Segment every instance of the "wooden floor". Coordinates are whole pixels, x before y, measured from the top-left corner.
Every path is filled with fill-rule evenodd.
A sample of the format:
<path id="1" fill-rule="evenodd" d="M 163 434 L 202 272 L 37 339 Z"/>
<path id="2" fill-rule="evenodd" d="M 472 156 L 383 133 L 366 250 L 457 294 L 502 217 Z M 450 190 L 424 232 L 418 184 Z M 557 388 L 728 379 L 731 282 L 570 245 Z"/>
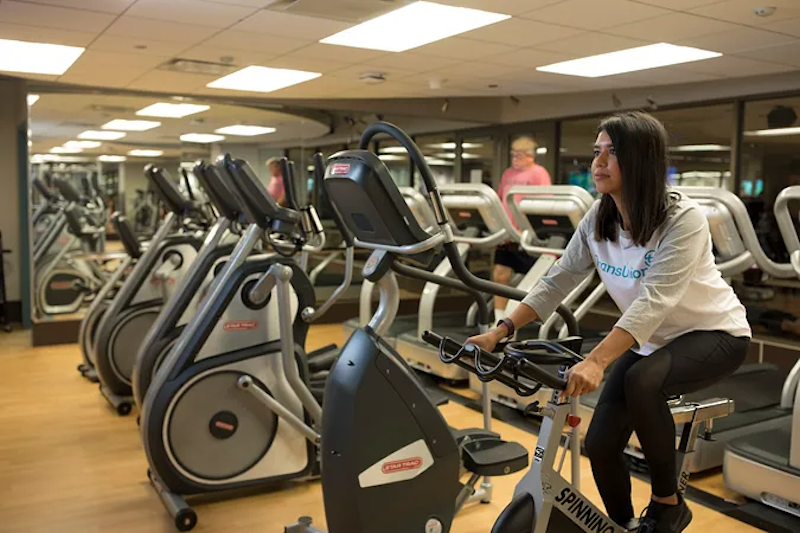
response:
<path id="1" fill-rule="evenodd" d="M 81 359 L 77 345 L 31 348 L 27 332 L 17 332 L 0 337 L 0 516 L 0 533 L 165 533 L 174 531 L 172 523 L 146 478 L 146 464 L 134 417 L 122 418 L 114 415 L 93 384 L 84 381 L 74 369 Z M 295 484 L 277 492 L 195 506 L 200 519 L 195 532 L 283 533 L 283 526 L 301 515 L 312 515 L 320 528 L 325 526 L 320 483 Z M 494 479 L 495 493 L 492 504 L 467 506 L 457 517 L 453 533 L 487 533 L 510 496 L 521 474 Z M 693 503 L 694 521 L 686 531 L 708 533 L 733 533 L 758 530 Z M 453 402 L 441 408 L 448 421 L 455 427 L 481 426 L 481 414 Z M 340 325 L 312 327 L 308 349 L 343 340 Z M 536 438 L 523 431 L 496 421 L 493 430 L 532 449 Z M 596 503 L 600 503 L 586 458 L 581 458 L 583 491 Z M 649 497 L 648 485 L 634 478 L 633 489 L 637 512 L 645 506 Z M 701 481 L 707 485 L 721 485 L 718 476 Z M 564 469 L 569 477 L 569 459 Z"/>

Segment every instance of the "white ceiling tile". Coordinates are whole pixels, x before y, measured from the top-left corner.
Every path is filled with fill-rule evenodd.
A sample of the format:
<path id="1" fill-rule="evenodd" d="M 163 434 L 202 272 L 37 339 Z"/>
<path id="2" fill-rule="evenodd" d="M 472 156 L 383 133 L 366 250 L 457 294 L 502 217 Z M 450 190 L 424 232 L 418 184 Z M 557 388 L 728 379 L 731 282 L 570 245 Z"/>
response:
<path id="1" fill-rule="evenodd" d="M 506 54 L 510 55 L 514 51 L 514 47 L 500 44 L 483 42 L 459 37 L 454 37 L 445 39 L 423 46 L 414 49 L 415 52 L 421 55 L 425 55 L 452 58 L 467 60 L 490 56 L 495 56 L 501 54 Z"/>
<path id="2" fill-rule="evenodd" d="M 109 52 L 138 53 L 163 57 L 170 57 L 174 56 L 187 48 L 186 44 L 143 38 L 133 38 L 103 34 L 94 41 L 88 49 Z"/>
<path id="3" fill-rule="evenodd" d="M 695 72 L 706 73 L 728 77 L 740 77 L 762 75 L 794 70 L 798 67 L 727 55 L 716 58 L 684 64 L 680 65 L 680 69 Z"/>
<path id="4" fill-rule="evenodd" d="M 530 11 L 561 2 L 562 0 L 438 0 L 438 3 L 470 8 L 511 15 L 519 15 Z"/>
<path id="5" fill-rule="evenodd" d="M 132 4 L 137 0 L 20 0 L 18 1 L 45 5 L 63 7 L 116 14 L 121 14 Z"/>
<path id="6" fill-rule="evenodd" d="M 800 17 L 786 20 L 770 23 L 761 26 L 761 28 L 770 31 L 777 32 L 800 37 Z"/>
<path id="7" fill-rule="evenodd" d="M 469 39 L 510 45 L 516 47 L 533 46 L 540 43 L 566 38 L 583 32 L 584 30 L 518 18 L 513 18 L 469 32 L 465 36 Z"/>
<path id="8" fill-rule="evenodd" d="M 707 18 L 683 13 L 674 13 L 630 24 L 622 24 L 606 30 L 603 32 L 621 36 L 661 42 L 675 42 L 684 39 L 737 29 L 737 25 Z"/>
<path id="9" fill-rule="evenodd" d="M 526 48 L 514 51 L 512 54 L 504 54 L 496 56 L 487 57 L 482 60 L 485 62 L 518 67 L 519 71 L 533 70 L 537 67 L 576 58 L 574 55 L 542 50 L 531 48 Z"/>
<path id="10" fill-rule="evenodd" d="M 233 5 L 250 7 L 263 8 L 267 7 L 272 4 L 276 3 L 279 0 L 206 0 L 215 3 L 229 5 Z"/>
<path id="11" fill-rule="evenodd" d="M 463 77 L 473 76 L 481 78 L 490 79 L 497 76 L 501 76 L 519 70 L 519 66 L 505 65 L 501 65 L 484 62 L 468 61 L 436 70 L 445 76 L 465 76 Z"/>
<path id="12" fill-rule="evenodd" d="M 200 45 L 181 52 L 179 57 L 186 59 L 216 63 L 228 63 L 238 66 L 245 66 L 260 63 L 272 58 L 272 56 L 263 54 L 263 51 L 248 51 L 204 45 Z"/>
<path id="13" fill-rule="evenodd" d="M 86 68 L 75 65 L 57 80 L 60 83 L 66 83 L 79 85 L 122 88 L 128 85 L 148 71 L 149 70 L 145 68 L 105 66 L 104 68 L 100 69 L 96 67 Z"/>
<path id="14" fill-rule="evenodd" d="M 596 0 L 566 0 L 566 1 L 528 13 L 525 17 L 540 21 L 589 30 L 598 30 L 650 18 L 670 13 L 669 11 L 652 6 L 633 2 L 628 0 L 604 0 L 600 3 Z"/>
<path id="15" fill-rule="evenodd" d="M 251 32 L 246 32 L 230 30 L 226 30 L 213 36 L 202 43 L 202 46 L 206 46 L 226 48 L 247 51 L 260 54 L 276 56 L 285 54 L 298 49 L 306 45 L 306 41 Z"/>
<path id="16" fill-rule="evenodd" d="M 317 41 L 348 28 L 351 24 L 343 22 L 266 10 L 261 10 L 237 24 L 233 29 L 238 30 L 276 35 L 312 41 Z"/>
<path id="17" fill-rule="evenodd" d="M 170 57 L 144 54 L 125 53 L 117 52 L 111 52 L 96 50 L 86 50 L 71 68 L 79 68 L 84 70 L 97 69 L 102 72 L 108 67 L 127 68 L 135 68 L 147 70 L 154 68 L 167 61 Z"/>
<path id="18" fill-rule="evenodd" d="M 263 66 L 307 71 L 327 74 L 350 65 L 348 64 L 335 61 L 314 59 L 305 57 L 296 57 L 293 53 L 279 57 L 270 59 L 262 62 Z"/>
<path id="19" fill-rule="evenodd" d="M 622 88 L 648 86 L 669 85 L 675 84 L 690 83 L 720 79 L 721 76 L 708 73 L 693 72 L 674 67 L 666 67 L 606 77 L 606 82 L 616 88 Z"/>
<path id="20" fill-rule="evenodd" d="M 787 45 L 765 48 L 757 50 L 740 52 L 738 55 L 758 60 L 777 63 L 781 63 L 791 65 L 800 66 L 800 41 Z"/>
<path id="21" fill-rule="evenodd" d="M 25 73 L 14 73 L 14 77 L 19 77 L 24 79 L 42 81 L 56 81 L 59 76 L 49 75 L 45 75 Z"/>
<path id="22" fill-rule="evenodd" d="M 367 63 L 354 65 L 346 64 L 338 64 L 333 68 L 325 68 L 325 74 L 331 77 L 348 79 L 354 82 L 358 81 L 361 75 L 368 72 L 373 73 L 383 73 L 387 79 L 392 80 L 400 79 L 414 73 L 409 71 L 400 69 L 393 69 L 391 70 Z M 285 56 L 287 60 L 294 61 L 289 59 L 292 56 Z M 289 65 L 294 64 L 290 61 Z M 316 70 L 318 73 L 322 70 Z"/>
<path id="23" fill-rule="evenodd" d="M 293 56 L 325 60 L 331 60 L 350 64 L 366 62 L 386 54 L 386 52 L 351 47 L 332 45 L 321 43 L 314 43 L 293 52 Z"/>
<path id="24" fill-rule="evenodd" d="M 696 47 L 726 54 L 734 54 L 743 51 L 788 44 L 797 40 L 795 38 L 785 35 L 748 27 L 741 27 L 734 30 L 694 37 L 679 42 L 678 44 Z"/>
<path id="25" fill-rule="evenodd" d="M 396 53 L 388 54 L 368 61 L 370 64 L 382 69 L 392 70 L 396 69 L 413 72 L 421 72 L 438 69 L 459 63 L 459 59 L 431 56 L 426 56 L 413 52 Z"/>
<path id="26" fill-rule="evenodd" d="M 566 39 L 537 45 L 536 49 L 551 51 L 579 57 L 584 57 L 632 48 L 651 44 L 651 42 L 606 34 L 591 32 Z"/>
<path id="27" fill-rule="evenodd" d="M 690 10 L 693 13 L 711 18 L 752 26 L 759 26 L 783 20 L 800 17 L 800 3 L 796 0 L 772 0 L 762 3 L 751 0 L 726 0 L 720 2 Z M 754 9 L 763 5 L 777 7 L 775 13 L 768 17 L 759 17 L 754 13 Z"/>
<path id="28" fill-rule="evenodd" d="M 159 21 L 124 15 L 116 20 L 106 31 L 103 35 L 130 37 L 144 40 L 155 39 L 167 42 L 183 43 L 187 45 L 192 45 L 200 42 L 214 34 L 216 30 L 210 27 L 185 24 L 163 20 Z"/>
<path id="29" fill-rule="evenodd" d="M 651 5 L 662 8 L 677 11 L 682 11 L 722 1 L 720 0 L 633 0 L 634 2 Z"/>
<path id="30" fill-rule="evenodd" d="M 131 16 L 157 20 L 172 21 L 187 24 L 225 28 L 243 20 L 254 12 L 256 8 L 231 5 L 218 4 L 201 0 L 170 0 L 166 2 L 162 0 L 139 0 L 126 12 L 126 16 Z"/>
<path id="31" fill-rule="evenodd" d="M 60 30 L 51 28 L 47 30 L 47 35 L 46 39 L 47 43 L 63 45 L 84 47 L 88 45 L 96 38 L 97 34 L 93 33 L 81 32 L 66 30 Z M 36 42 L 42 39 L 42 27 L 0 23 L 0 38 L 7 39 Z"/>
<path id="32" fill-rule="evenodd" d="M 131 89 L 161 91 L 180 92 L 190 92 L 195 91 L 205 86 L 217 77 L 211 76 L 171 72 L 159 70 L 151 70 L 126 87 Z"/>
<path id="33" fill-rule="evenodd" d="M 77 31 L 98 33 L 103 31 L 114 19 L 114 15 L 83 10 L 49 6 L 7 0 L 0 3 L 0 21 L 8 23 Z M 47 38 L 42 34 L 40 41 Z"/>

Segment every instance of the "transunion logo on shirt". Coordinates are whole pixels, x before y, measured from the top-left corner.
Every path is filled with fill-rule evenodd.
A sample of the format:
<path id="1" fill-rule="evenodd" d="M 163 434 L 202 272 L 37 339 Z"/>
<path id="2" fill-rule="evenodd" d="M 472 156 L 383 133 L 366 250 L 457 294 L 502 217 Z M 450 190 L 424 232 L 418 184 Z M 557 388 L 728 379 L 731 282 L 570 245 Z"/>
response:
<path id="1" fill-rule="evenodd" d="M 616 277 L 632 279 L 640 279 L 644 277 L 647 270 L 652 266 L 655 250 L 648 250 L 644 255 L 644 262 L 646 266 L 640 269 L 629 268 L 626 264 L 620 267 L 609 263 L 603 262 L 597 254 L 595 254 L 597 269 L 605 273 Z"/>

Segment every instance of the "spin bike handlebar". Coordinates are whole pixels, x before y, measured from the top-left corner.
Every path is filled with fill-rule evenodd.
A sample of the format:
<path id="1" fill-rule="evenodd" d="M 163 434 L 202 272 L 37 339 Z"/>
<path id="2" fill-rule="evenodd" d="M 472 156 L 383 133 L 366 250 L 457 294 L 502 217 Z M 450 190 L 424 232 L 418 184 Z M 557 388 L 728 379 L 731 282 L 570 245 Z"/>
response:
<path id="1" fill-rule="evenodd" d="M 536 340 L 509 343 L 505 345 L 503 354 L 490 353 L 472 344 L 463 345 L 447 337 L 443 337 L 431 331 L 425 331 L 422 337 L 425 342 L 437 347 L 440 359 L 445 363 L 457 365 L 476 375 L 484 382 L 496 380 L 513 389 L 521 396 L 532 396 L 543 386 L 557 390 L 565 390 L 567 381 L 546 371 L 541 365 L 563 365 L 570 366 L 583 360 L 582 356 L 568 349 L 556 342 Z"/>

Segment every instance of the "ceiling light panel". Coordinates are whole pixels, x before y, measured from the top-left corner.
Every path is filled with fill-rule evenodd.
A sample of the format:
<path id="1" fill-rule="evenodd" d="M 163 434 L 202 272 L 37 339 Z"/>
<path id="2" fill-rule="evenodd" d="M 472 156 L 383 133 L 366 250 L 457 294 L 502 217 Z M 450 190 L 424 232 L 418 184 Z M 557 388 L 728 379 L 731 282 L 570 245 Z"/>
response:
<path id="1" fill-rule="evenodd" d="M 0 71 L 48 75 L 63 75 L 83 53 L 85 48 L 42 43 L 0 39 Z"/>
<path id="2" fill-rule="evenodd" d="M 62 145 L 66 148 L 92 149 L 100 147 L 102 143 L 98 141 L 88 141 L 86 140 L 76 141 L 68 141 Z"/>
<path id="3" fill-rule="evenodd" d="M 98 161 L 103 162 L 114 163 L 125 162 L 127 159 L 127 157 L 118 155 L 102 155 L 98 157 Z"/>
<path id="4" fill-rule="evenodd" d="M 92 140 L 107 141 L 111 141 L 120 139 L 126 136 L 127 134 L 123 132 L 109 131 L 92 130 L 88 130 L 83 132 L 78 135 L 78 139 Z"/>
<path id="5" fill-rule="evenodd" d="M 55 154 L 68 154 L 81 153 L 83 149 L 76 147 L 70 147 L 63 146 L 59 147 L 55 147 L 50 150 L 50 153 Z"/>
<path id="6" fill-rule="evenodd" d="M 457 7 L 429 2 L 420 1 L 405 6 L 345 30 L 321 40 L 320 43 L 394 52 L 402 52 L 482 27 L 490 25 L 510 18 L 508 15 L 461 7 Z"/>
<path id="7" fill-rule="evenodd" d="M 101 126 L 102 129 L 107 130 L 132 131 L 147 131 L 161 126 L 160 122 L 140 120 L 115 119 Z"/>
<path id="8" fill-rule="evenodd" d="M 258 92 L 267 93 L 298 84 L 320 77 L 321 73 L 257 66 L 250 66 L 209 83 L 207 87 L 211 88 Z"/>
<path id="9" fill-rule="evenodd" d="M 180 103 L 176 104 L 172 103 L 162 103 L 164 102 L 151 105 L 141 110 L 137 111 L 136 115 L 141 116 L 171 118 L 180 118 L 206 111 L 211 107 L 207 105 Z"/>
<path id="10" fill-rule="evenodd" d="M 28 106 L 32 106 L 39 100 L 40 96 L 36 94 L 28 94 L 27 99 Z"/>
<path id="11" fill-rule="evenodd" d="M 777 128 L 761 130 L 751 131 L 745 131 L 744 134 L 748 136 L 773 136 L 792 135 L 796 135 L 800 134 L 800 127 L 788 127 L 784 128 Z"/>
<path id="12" fill-rule="evenodd" d="M 180 136 L 180 140 L 184 142 L 196 143 L 205 144 L 217 142 L 221 141 L 225 139 L 223 135 L 208 134 L 188 133 Z"/>
<path id="13" fill-rule="evenodd" d="M 539 71 L 576 76 L 594 78 L 650 69 L 720 57 L 721 53 L 690 47 L 673 45 L 668 43 L 659 43 L 562 62 L 535 68 Z"/>
<path id="14" fill-rule="evenodd" d="M 215 130 L 215 133 L 227 135 L 242 136 L 256 136 L 263 135 L 275 132 L 276 128 L 248 125 L 232 125 Z"/>
<path id="15" fill-rule="evenodd" d="M 730 151 L 730 146 L 727 146 L 715 144 L 699 144 L 695 145 L 680 145 L 672 147 L 668 150 L 675 152 L 726 152 Z"/>
<path id="16" fill-rule="evenodd" d="M 134 157 L 158 157 L 163 155 L 163 151 L 159 150 L 135 149 L 128 152 L 128 155 Z"/>

